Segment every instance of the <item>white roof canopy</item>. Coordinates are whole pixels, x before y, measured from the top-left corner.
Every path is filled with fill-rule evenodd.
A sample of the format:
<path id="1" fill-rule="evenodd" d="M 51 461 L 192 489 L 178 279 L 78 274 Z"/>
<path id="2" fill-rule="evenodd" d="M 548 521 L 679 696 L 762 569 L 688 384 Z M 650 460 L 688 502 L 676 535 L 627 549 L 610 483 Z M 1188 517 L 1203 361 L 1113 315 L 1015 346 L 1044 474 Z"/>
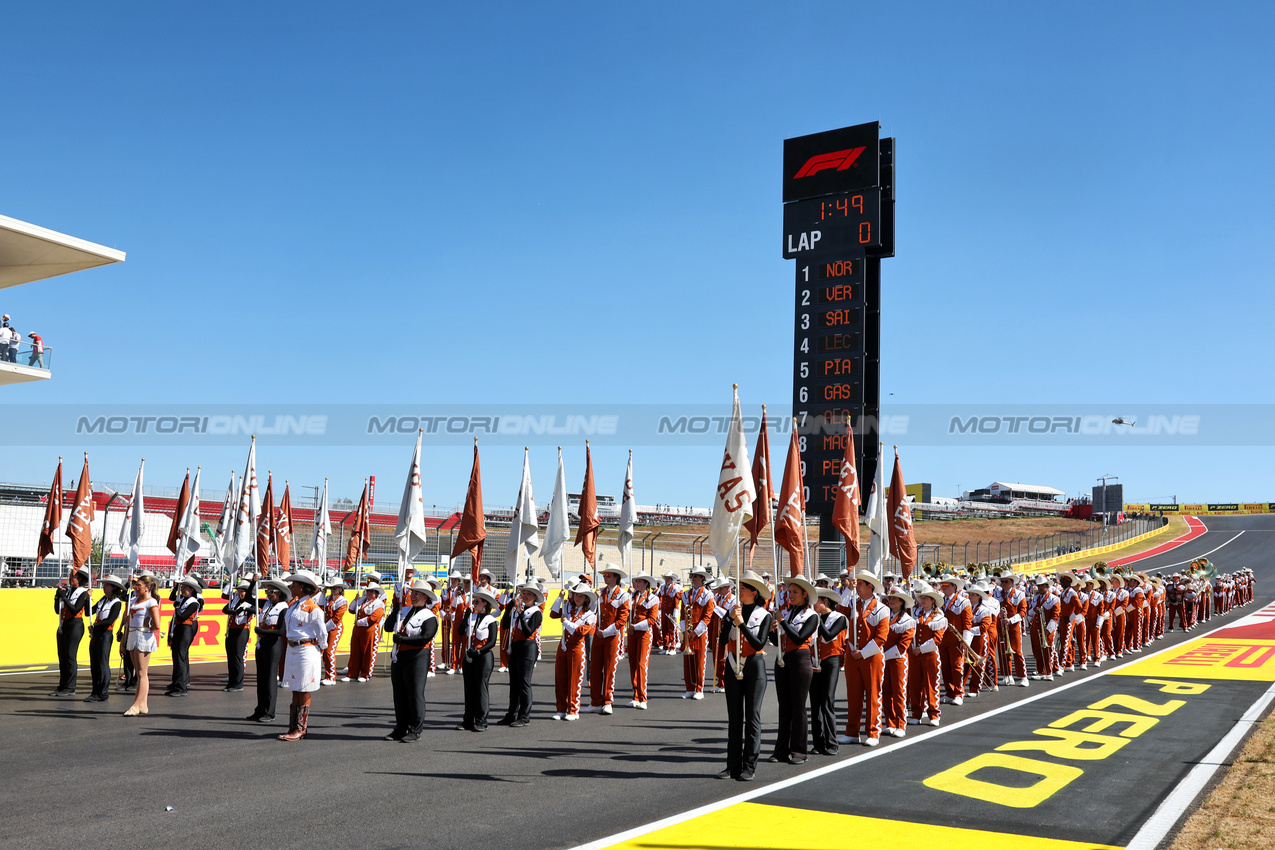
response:
<path id="1" fill-rule="evenodd" d="M 110 248 L 0 215 L 0 289 L 91 268 L 125 261 L 125 252 Z"/>
<path id="2" fill-rule="evenodd" d="M 1042 485 L 1035 485 L 1016 483 L 1011 483 L 998 481 L 992 483 L 988 489 L 996 488 L 1004 490 L 1061 496 L 1065 495 L 1065 491 L 1060 490 Z"/>

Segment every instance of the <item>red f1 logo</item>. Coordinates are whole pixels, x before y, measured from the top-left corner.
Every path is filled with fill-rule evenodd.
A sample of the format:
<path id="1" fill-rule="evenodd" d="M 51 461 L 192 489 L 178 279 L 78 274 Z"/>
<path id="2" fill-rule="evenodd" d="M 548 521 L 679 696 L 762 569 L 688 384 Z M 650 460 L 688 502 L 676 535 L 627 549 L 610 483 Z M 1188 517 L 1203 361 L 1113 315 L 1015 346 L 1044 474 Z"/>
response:
<path id="1" fill-rule="evenodd" d="M 794 176 L 795 179 L 811 176 L 823 170 L 834 168 L 839 171 L 851 168 L 866 148 L 862 147 L 849 149 L 817 155 L 809 159 Z"/>

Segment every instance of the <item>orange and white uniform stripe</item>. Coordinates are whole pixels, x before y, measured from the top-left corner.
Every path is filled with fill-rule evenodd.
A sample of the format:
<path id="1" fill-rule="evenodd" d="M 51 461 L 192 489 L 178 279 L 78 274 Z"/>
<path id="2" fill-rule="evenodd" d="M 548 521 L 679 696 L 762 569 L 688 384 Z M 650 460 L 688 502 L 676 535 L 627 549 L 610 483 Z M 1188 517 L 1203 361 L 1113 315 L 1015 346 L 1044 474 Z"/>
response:
<path id="1" fill-rule="evenodd" d="M 627 652 L 634 700 L 644 704 L 647 700 L 648 670 L 654 632 L 658 623 L 662 606 L 660 597 L 649 589 L 635 595 L 631 602 L 631 615 L 627 636 Z"/>
<path id="2" fill-rule="evenodd" d="M 348 601 L 342 596 L 331 596 L 325 606 L 325 624 L 328 634 L 328 641 L 323 653 L 323 680 L 328 681 L 334 680 L 336 675 L 336 658 L 337 648 L 344 631 L 344 619 L 349 607 Z"/>
<path id="3" fill-rule="evenodd" d="M 890 616 L 889 626 L 882 654 L 884 662 L 884 673 L 882 685 L 883 719 L 884 727 L 892 729 L 902 729 L 906 726 L 908 683 L 910 669 L 908 652 L 915 637 L 916 621 L 908 611 L 904 610 L 898 614 Z"/>
<path id="4" fill-rule="evenodd" d="M 943 601 L 942 612 L 947 624 L 940 647 L 940 662 L 945 692 L 948 699 L 963 698 L 965 663 L 961 638 L 970 639 L 970 629 L 972 622 L 972 608 L 968 596 L 962 591 L 957 591 Z"/>
<path id="5" fill-rule="evenodd" d="M 353 606 L 355 621 L 351 639 L 349 660 L 347 674 L 351 679 L 364 678 L 371 678 L 377 658 L 380 624 L 385 615 L 385 601 L 378 593 L 370 598 L 366 595 L 359 598 Z"/>
<path id="6" fill-rule="evenodd" d="M 550 616 L 563 620 L 563 634 L 558 646 L 555 662 L 556 710 L 562 714 L 578 715 L 581 707 L 581 698 L 586 672 L 586 637 L 594 632 L 596 624 L 596 615 L 589 605 L 578 607 L 559 598 L 551 608 Z"/>
<path id="7" fill-rule="evenodd" d="M 940 696 L 940 649 L 947 626 L 947 621 L 941 610 L 924 611 L 918 606 L 914 611 L 915 628 L 912 644 L 909 650 L 910 664 L 908 679 L 908 693 L 913 717 L 919 720 L 925 715 L 932 720 L 941 719 Z"/>
<path id="8" fill-rule="evenodd" d="M 614 681 L 624 632 L 629 619 L 631 595 L 618 585 L 614 587 L 603 586 L 599 591 L 597 628 L 592 645 L 590 663 L 590 697 L 592 706 L 598 708 L 613 703 Z"/>
<path id="9" fill-rule="evenodd" d="M 684 681 L 688 693 L 703 693 L 707 649 L 707 633 L 709 624 L 715 605 L 711 592 L 703 587 L 698 588 L 690 587 L 685 590 L 682 597 L 683 629 L 686 635 L 686 647 L 692 654 L 683 655 Z"/>
<path id="10" fill-rule="evenodd" d="M 883 717 L 882 694 L 885 669 L 884 649 L 890 633 L 890 613 L 885 604 L 874 596 L 866 600 L 855 599 L 855 614 L 850 618 L 853 632 L 848 643 L 846 662 L 847 704 L 847 736 L 858 737 L 866 709 L 867 738 L 880 738 Z M 853 657 L 856 650 L 861 658 Z"/>
<path id="11" fill-rule="evenodd" d="M 724 618 L 736 604 L 733 585 L 728 585 L 714 590 L 714 609 L 708 636 L 707 646 L 714 654 L 714 688 L 725 688 L 726 665 L 725 667 L 726 655 L 718 649 L 720 632 Z"/>
<path id="12" fill-rule="evenodd" d="M 675 581 L 671 581 L 659 587 L 660 612 L 653 640 L 655 648 L 662 651 L 670 652 L 677 649 L 678 637 L 677 625 L 682 592 L 681 585 Z"/>

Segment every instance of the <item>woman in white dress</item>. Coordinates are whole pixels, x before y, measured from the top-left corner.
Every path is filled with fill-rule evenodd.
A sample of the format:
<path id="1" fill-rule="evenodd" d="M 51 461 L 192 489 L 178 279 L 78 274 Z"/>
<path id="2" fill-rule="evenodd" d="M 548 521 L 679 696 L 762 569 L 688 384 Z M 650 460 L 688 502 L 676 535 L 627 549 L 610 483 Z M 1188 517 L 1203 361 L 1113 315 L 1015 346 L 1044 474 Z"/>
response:
<path id="1" fill-rule="evenodd" d="M 160 627 L 160 605 L 156 598 L 157 585 L 153 577 L 140 575 L 131 580 L 134 596 L 128 610 L 126 649 L 130 654 L 137 677 L 136 693 L 132 705 L 124 712 L 124 716 L 134 716 L 148 714 L 147 700 L 149 691 L 148 669 L 150 656 L 158 647 L 157 635 Z"/>
<path id="2" fill-rule="evenodd" d="M 293 601 L 285 614 L 287 649 L 284 665 L 284 683 L 291 691 L 290 723 L 288 732 L 278 736 L 281 740 L 294 742 L 306 737 L 312 692 L 319 690 L 322 676 L 322 652 L 327 643 L 326 616 L 324 606 L 319 596 L 320 581 L 313 573 L 303 570 L 284 577 L 292 594 Z"/>

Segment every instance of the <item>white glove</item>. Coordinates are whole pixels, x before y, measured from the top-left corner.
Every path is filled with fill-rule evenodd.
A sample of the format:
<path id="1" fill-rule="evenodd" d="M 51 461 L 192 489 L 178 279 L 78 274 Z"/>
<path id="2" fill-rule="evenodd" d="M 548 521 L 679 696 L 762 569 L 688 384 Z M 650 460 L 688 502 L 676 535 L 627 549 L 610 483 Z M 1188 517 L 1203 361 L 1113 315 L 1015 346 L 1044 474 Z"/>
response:
<path id="1" fill-rule="evenodd" d="M 981 627 L 972 627 L 967 634 L 972 637 L 973 636 L 977 636 L 981 634 Z"/>
<path id="2" fill-rule="evenodd" d="M 1052 620 L 1047 623 L 1046 627 L 1046 631 L 1051 634 L 1057 631 L 1057 622 Z"/>
<path id="3" fill-rule="evenodd" d="M 933 653 L 937 651 L 937 646 L 934 640 L 932 639 L 922 644 L 918 648 L 920 653 L 925 654 Z"/>
<path id="4" fill-rule="evenodd" d="M 642 632 L 649 630 L 650 626 L 650 622 L 644 620 L 633 623 L 632 627 L 635 631 Z"/>
<path id="5" fill-rule="evenodd" d="M 697 637 L 703 635 L 707 630 L 707 623 L 702 622 L 694 629 L 694 633 Z"/>
<path id="6" fill-rule="evenodd" d="M 551 607 L 551 612 L 558 613 L 561 611 L 562 598 L 560 597 L 556 599 Z"/>
<path id="7" fill-rule="evenodd" d="M 974 633 L 972 630 L 966 630 L 962 631 L 962 635 L 964 642 L 969 643 Z"/>
<path id="8" fill-rule="evenodd" d="M 563 629 L 565 633 L 569 634 L 573 634 L 576 630 L 577 626 L 569 622 L 564 621 L 563 625 Z"/>
<path id="9" fill-rule="evenodd" d="M 601 636 L 608 638 L 616 636 L 618 632 L 617 628 L 613 625 L 607 627 L 602 631 Z"/>
<path id="10" fill-rule="evenodd" d="M 369 625 L 368 620 L 365 616 L 360 618 L 356 619 L 355 625 L 363 627 Z"/>
<path id="11" fill-rule="evenodd" d="M 1006 621 L 1010 624 L 1015 624 L 1020 623 L 1022 619 L 1021 615 L 1015 615 Z"/>

